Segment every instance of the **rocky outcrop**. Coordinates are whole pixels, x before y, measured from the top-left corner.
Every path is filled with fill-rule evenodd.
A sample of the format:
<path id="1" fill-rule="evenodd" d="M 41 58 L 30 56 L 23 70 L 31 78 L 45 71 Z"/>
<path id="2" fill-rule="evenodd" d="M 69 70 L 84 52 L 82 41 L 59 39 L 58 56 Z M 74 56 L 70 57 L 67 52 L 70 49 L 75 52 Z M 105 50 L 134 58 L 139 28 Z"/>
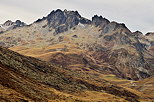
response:
<path id="1" fill-rule="evenodd" d="M 134 36 L 138 37 L 142 35 L 143 35 L 143 33 L 139 31 L 136 31 L 132 33 Z"/>
<path id="2" fill-rule="evenodd" d="M 1 32 L 4 31 L 2 32 L 9 30 L 16 29 L 14 28 L 26 26 L 26 24 L 25 23 L 20 21 L 21 20 L 15 20 L 17 21 L 13 22 L 10 20 L 7 21 L 3 24 L 0 26 L 1 30 Z"/>
<path id="3" fill-rule="evenodd" d="M 21 27 L 26 25 L 27 24 L 19 20 L 16 20 L 14 23 L 15 26 L 17 27 Z"/>
<path id="4" fill-rule="evenodd" d="M 145 34 L 147 35 L 145 36 L 154 36 L 154 32 L 149 32 Z"/>
<path id="5" fill-rule="evenodd" d="M 55 35 L 61 33 L 62 33 L 69 30 L 70 29 L 78 25 L 78 24 L 82 24 L 84 25 L 88 24 L 89 25 L 93 25 L 97 27 L 100 27 L 102 31 L 102 33 L 107 33 L 113 31 L 117 29 L 127 29 L 129 32 L 129 29 L 124 25 L 126 24 L 122 24 L 115 22 L 111 22 L 107 19 L 102 17 L 103 16 L 94 15 L 94 17 L 92 17 L 92 20 L 89 20 L 83 17 L 76 11 L 69 11 L 65 10 L 63 11 L 59 9 L 55 10 L 54 10 L 46 17 L 41 18 L 43 19 L 39 19 L 33 23 L 37 23 L 42 21 L 47 20 L 49 28 L 51 28 L 55 29 L 55 33 L 54 33 Z"/>
<path id="6" fill-rule="evenodd" d="M 94 15 L 94 17 L 92 17 L 92 24 L 96 26 L 97 28 L 98 26 L 103 28 L 105 26 L 111 22 L 107 19 L 102 17 L 103 16 Z"/>
<path id="7" fill-rule="evenodd" d="M 42 20 L 46 19 L 48 23 L 48 26 L 54 28 L 55 30 L 55 35 L 59 33 L 65 32 L 66 31 L 78 25 L 79 23 L 84 24 L 91 24 L 91 21 L 85 18 L 81 17 L 81 15 L 76 11 L 69 11 L 65 10 L 63 11 L 59 9 L 55 11 L 52 11 L 48 16 L 43 18 L 44 19 L 40 19 L 35 22 L 37 22 L 44 21 Z"/>
<path id="8" fill-rule="evenodd" d="M 131 32 L 126 26 L 124 23 L 119 23 L 112 21 L 114 22 L 110 22 L 108 19 L 101 17 L 103 16 L 94 15 L 94 17 L 92 17 L 92 25 L 95 25 L 96 27 L 100 27 L 102 31 L 102 34 L 107 33 L 111 33 L 109 32 L 116 31 L 118 29 L 123 29 L 129 31 L 127 32 Z"/>
<path id="9" fill-rule="evenodd" d="M 3 25 L 2 23 L 2 26 L 10 26 L 14 24 L 15 23 L 10 20 L 6 21 Z"/>

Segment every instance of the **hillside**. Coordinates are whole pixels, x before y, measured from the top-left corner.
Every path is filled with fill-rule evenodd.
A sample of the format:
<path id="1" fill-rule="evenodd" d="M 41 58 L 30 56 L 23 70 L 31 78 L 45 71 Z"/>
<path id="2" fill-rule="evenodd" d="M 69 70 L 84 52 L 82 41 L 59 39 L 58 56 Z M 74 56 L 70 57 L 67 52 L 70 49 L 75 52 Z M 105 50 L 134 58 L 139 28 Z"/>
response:
<path id="1" fill-rule="evenodd" d="M 135 101 L 139 100 L 139 96 L 121 87 L 117 86 L 114 85 L 105 80 L 101 79 L 101 81 L 92 81 L 91 79 L 87 80 L 84 78 L 81 79 L 80 73 L 78 76 L 73 76 L 74 73 L 70 71 L 69 72 L 63 68 L 59 68 L 55 66 L 39 60 L 30 57 L 26 57 L 2 47 L 0 49 L 0 75 L 1 95 L 0 99 L 6 101 L 6 100 L 19 101 L 20 100 L 38 101 L 38 100 L 43 102 L 51 100 L 70 100 L 75 101 L 79 100 L 84 101 L 88 100 L 90 101 L 95 100 L 93 101 L 103 100 L 110 101 L 109 97 L 112 98 L 112 101 L 120 100 L 123 102 L 126 100 L 130 101 L 131 100 L 135 102 Z M 102 95 L 105 97 L 99 97 L 98 100 L 94 98 L 92 98 L 94 93 L 97 95 Z M 82 94 L 85 95 L 83 93 L 87 94 L 86 96 L 87 98 L 83 98 Z M 88 77 L 93 78 L 93 75 Z"/>

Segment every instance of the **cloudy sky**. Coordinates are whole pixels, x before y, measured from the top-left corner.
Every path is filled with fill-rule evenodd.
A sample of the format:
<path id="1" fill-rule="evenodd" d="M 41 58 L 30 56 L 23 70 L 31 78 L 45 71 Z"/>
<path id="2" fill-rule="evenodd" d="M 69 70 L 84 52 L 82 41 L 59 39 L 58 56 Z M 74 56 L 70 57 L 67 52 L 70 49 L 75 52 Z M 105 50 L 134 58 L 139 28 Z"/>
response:
<path id="1" fill-rule="evenodd" d="M 84 17 L 91 19 L 93 15 L 98 14 L 96 15 L 101 15 L 111 21 L 116 21 L 120 23 L 125 23 L 128 28 L 132 31 L 134 31 L 138 30 L 144 32 L 142 33 L 150 32 L 154 31 L 154 0 L 0 0 L 0 24 L 4 23 L 7 19 L 14 21 L 17 19 L 19 19 L 29 24 L 36 20 L 45 16 L 51 12 L 53 10 L 57 10 L 55 9 L 59 8 L 63 10 L 65 9 L 72 10 L 76 10 Z"/>

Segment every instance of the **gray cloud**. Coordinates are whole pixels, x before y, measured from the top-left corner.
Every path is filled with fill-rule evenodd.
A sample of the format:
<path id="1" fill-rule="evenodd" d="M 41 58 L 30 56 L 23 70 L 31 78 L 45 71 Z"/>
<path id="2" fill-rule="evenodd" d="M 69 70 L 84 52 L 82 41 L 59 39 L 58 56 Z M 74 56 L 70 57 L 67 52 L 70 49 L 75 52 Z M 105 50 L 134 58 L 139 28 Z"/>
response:
<path id="1" fill-rule="evenodd" d="M 28 23 L 31 23 L 37 19 L 47 15 L 50 12 L 58 8 L 63 9 L 74 10 L 78 10 L 81 15 L 87 18 L 91 19 L 91 17 L 95 14 L 101 15 L 106 18 L 107 18 L 112 21 L 116 21 L 121 23 L 125 23 L 128 28 L 133 31 L 138 30 L 142 31 L 143 32 L 154 31 L 154 13 L 152 13 L 154 9 L 154 5 L 153 7 L 154 1 L 152 0 L 1 0 L 0 7 L 0 23 L 2 23 L 7 20 L 9 19 L 14 20 L 19 19 Z"/>

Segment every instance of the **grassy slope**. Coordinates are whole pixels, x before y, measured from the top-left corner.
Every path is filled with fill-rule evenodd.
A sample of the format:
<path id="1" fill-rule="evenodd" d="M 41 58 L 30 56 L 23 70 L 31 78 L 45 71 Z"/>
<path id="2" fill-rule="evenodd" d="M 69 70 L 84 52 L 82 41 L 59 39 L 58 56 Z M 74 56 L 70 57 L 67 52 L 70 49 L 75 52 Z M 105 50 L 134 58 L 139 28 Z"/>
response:
<path id="1" fill-rule="evenodd" d="M 124 99 L 126 100 L 130 100 L 137 101 L 139 97 L 136 95 L 120 87 L 113 85 L 108 82 L 104 80 L 99 84 L 92 81 L 91 82 L 82 78 L 82 76 L 76 77 L 72 75 L 78 73 L 68 73 L 71 71 L 66 71 L 61 69 L 42 61 L 30 57 L 26 57 L 14 52 L 4 48 L 0 48 L 0 66 L 1 64 L 0 71 L 0 84 L 4 87 L 6 87 L 12 90 L 12 89 L 16 92 L 21 94 L 21 99 L 30 100 L 40 101 L 55 100 L 69 100 L 76 101 L 80 100 L 87 101 L 96 101 L 105 100 L 110 102 L 111 100 L 114 101 L 119 100 L 124 101 Z M 98 98 L 93 97 L 94 93 L 97 97 Z M 86 96 L 82 96 L 83 93 L 83 95 L 87 94 Z M 106 96 L 104 97 L 99 97 L 101 96 Z M 55 89 L 57 90 L 59 91 L 55 91 Z M 66 93 L 68 94 L 63 94 Z"/>
<path id="2" fill-rule="evenodd" d="M 99 83 L 104 81 L 105 80 L 109 81 L 110 82 L 115 85 L 119 85 L 119 86 L 123 87 L 128 90 L 131 91 L 131 92 L 143 97 L 147 97 L 146 95 L 141 92 L 138 91 L 130 88 L 129 89 L 127 85 L 133 81 L 131 81 L 117 78 L 115 75 L 109 74 L 105 74 L 107 75 L 99 73 L 96 71 L 84 66 L 85 65 L 79 64 L 75 64 L 77 65 L 70 65 L 67 70 L 69 74 L 68 75 L 75 77 L 80 78 L 84 80 L 88 80 L 90 82 L 96 83 L 100 84 Z M 64 45 L 57 45 L 59 46 L 54 45 L 56 46 L 51 47 L 53 46 L 43 48 L 39 48 L 39 50 L 33 50 L 32 48 L 24 50 L 26 48 L 21 49 L 20 47 L 16 47 L 12 48 L 11 49 L 18 52 L 22 54 L 28 55 L 27 53 L 23 53 L 23 52 L 27 52 L 32 53 L 32 54 L 28 56 L 31 56 L 36 57 L 46 61 L 50 61 L 48 60 L 51 59 L 51 56 L 57 53 L 62 52 L 60 51 L 57 52 L 55 51 L 58 47 L 58 49 L 63 48 L 64 48 Z M 70 53 L 74 53 L 76 52 L 69 51 L 64 53 L 66 54 Z M 34 56 L 32 56 L 36 54 L 34 53 L 39 53 L 40 51 L 42 54 Z M 81 52 L 77 54 L 82 54 L 80 53 L 85 51 L 83 51 L 79 51 Z M 142 99 L 143 102 L 146 99 Z M 52 52 L 47 52 L 49 51 L 54 51 Z M 33 51 L 35 52 L 30 52 Z"/>

